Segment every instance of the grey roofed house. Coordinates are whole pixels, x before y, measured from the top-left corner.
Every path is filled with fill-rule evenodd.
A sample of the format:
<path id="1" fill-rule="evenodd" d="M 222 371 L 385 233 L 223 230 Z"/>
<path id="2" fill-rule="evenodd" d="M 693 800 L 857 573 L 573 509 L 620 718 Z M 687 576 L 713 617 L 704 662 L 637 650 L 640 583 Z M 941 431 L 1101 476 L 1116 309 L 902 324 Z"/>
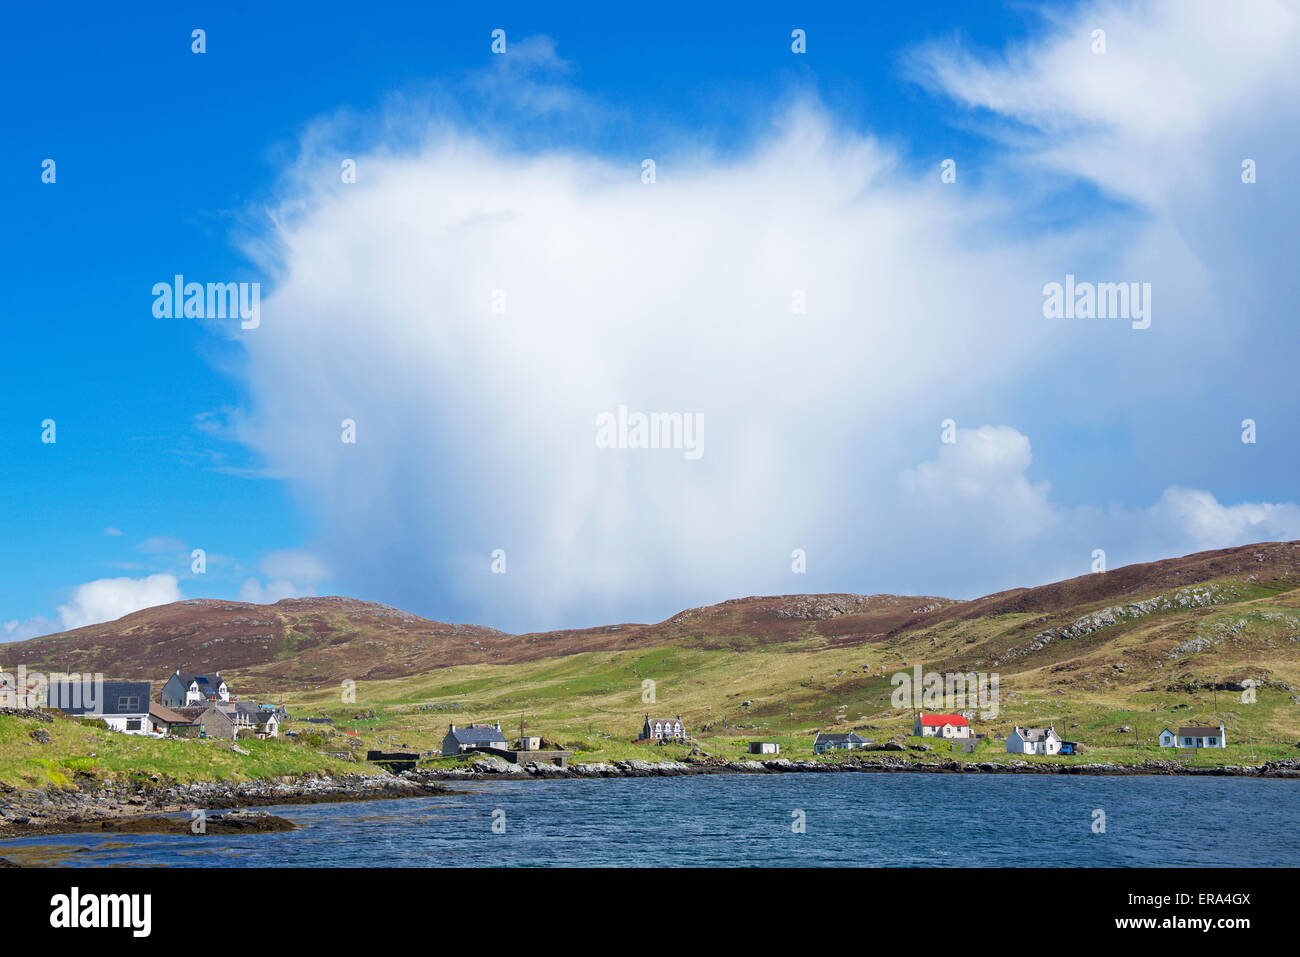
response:
<path id="1" fill-rule="evenodd" d="M 868 740 L 852 732 L 844 733 L 827 733 L 819 732 L 814 741 L 814 749 L 815 753 L 830 749 L 839 749 L 848 750 L 872 743 Z"/>
<path id="2" fill-rule="evenodd" d="M 215 705 L 232 716 L 232 720 L 236 727 L 252 728 L 264 732 L 268 732 L 268 724 L 273 731 L 285 720 L 287 714 L 281 706 L 260 705 L 255 702 L 238 701 L 225 705 Z"/>
<path id="3" fill-rule="evenodd" d="M 228 707 L 236 711 L 241 715 L 246 716 L 251 722 L 255 723 L 262 710 L 256 702 L 239 700 L 222 706 Z"/>
<path id="4" fill-rule="evenodd" d="M 231 740 L 235 739 L 238 730 L 227 711 L 221 709 L 215 704 L 209 704 L 193 722 L 200 729 L 203 736 L 210 738 L 217 738 Z"/>
<path id="5" fill-rule="evenodd" d="M 151 682 L 104 681 L 98 684 L 90 681 L 82 682 L 55 681 L 50 683 L 47 696 L 48 705 L 70 715 L 139 715 L 148 714 L 151 690 Z"/>
<path id="6" fill-rule="evenodd" d="M 474 724 L 467 727 L 458 728 L 452 723 L 442 743 L 442 755 L 453 755 L 463 751 L 479 747 L 490 747 L 505 750 L 509 748 L 498 724 L 494 725 Z"/>
<path id="7" fill-rule="evenodd" d="M 1040 742 L 1046 740 L 1050 734 L 1054 734 L 1054 729 L 1050 728 L 1020 728 L 1016 728 L 1024 740 L 1030 742 Z"/>
<path id="8" fill-rule="evenodd" d="M 228 701 L 230 696 L 227 684 L 218 672 L 211 674 L 182 674 L 178 669 L 164 684 L 161 695 L 161 704 L 173 708 L 215 700 Z M 198 700 L 191 700 L 191 695 L 196 695 Z"/>

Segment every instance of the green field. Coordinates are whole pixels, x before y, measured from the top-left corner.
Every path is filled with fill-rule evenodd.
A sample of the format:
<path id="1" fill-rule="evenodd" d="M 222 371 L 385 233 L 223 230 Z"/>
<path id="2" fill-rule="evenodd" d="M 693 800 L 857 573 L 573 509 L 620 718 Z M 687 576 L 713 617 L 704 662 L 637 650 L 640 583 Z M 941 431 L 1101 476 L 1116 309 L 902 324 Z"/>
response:
<path id="1" fill-rule="evenodd" d="M 75 719 L 58 717 L 52 723 L 0 715 L 0 783 L 16 787 L 33 788 L 68 787 L 91 780 L 107 784 L 181 784 L 202 781 L 241 781 L 298 775 L 311 771 L 352 772 L 367 770 L 365 766 L 345 762 L 284 739 L 227 741 L 188 739 L 158 739 L 113 732 Z M 47 743 L 36 739 L 33 732 L 49 738 Z M 236 744 L 248 754 L 240 754 L 233 749 Z"/>
<path id="2" fill-rule="evenodd" d="M 356 703 L 343 704 L 340 690 L 326 689 L 286 696 L 291 714 L 333 718 L 337 731 L 356 731 L 366 745 L 436 751 L 450 723 L 500 722 L 508 740 L 516 740 L 522 715 L 528 732 L 577 751 L 576 761 L 680 760 L 695 748 L 727 760 L 746 758 L 749 739 L 777 740 L 784 758 L 812 758 L 815 732 L 855 730 L 865 738 L 881 741 L 911 736 L 912 711 L 892 708 L 889 675 L 877 672 L 889 649 L 864 647 L 834 651 L 705 651 L 666 647 L 633 653 L 595 653 L 507 666 L 462 666 L 413 677 L 356 684 Z M 1048 760 L 1074 764 L 1107 761 L 1130 763 L 1181 757 L 1155 743 L 1163 727 L 1223 720 L 1228 730 L 1229 748 L 1196 754 L 1194 764 L 1241 764 L 1296 757 L 1295 704 L 1289 693 L 1260 687 L 1253 703 L 1243 704 L 1240 694 L 1214 690 L 1154 691 L 1111 689 L 1105 694 L 1062 695 L 1056 689 L 1036 687 L 1031 675 L 1002 675 L 1000 708 L 996 719 L 973 718 L 975 730 L 988 736 L 974 755 L 952 753 L 942 741 L 931 752 L 905 752 L 913 760 Z M 1014 726 L 1055 726 L 1062 737 L 1085 744 L 1084 755 L 1047 759 L 1007 755 L 995 735 L 1005 735 Z M 644 714 L 682 717 L 694 739 L 687 745 L 656 746 L 633 742 Z M 642 702 L 643 680 L 654 680 L 654 703 Z M 888 667 L 904 667 L 896 658 Z"/>

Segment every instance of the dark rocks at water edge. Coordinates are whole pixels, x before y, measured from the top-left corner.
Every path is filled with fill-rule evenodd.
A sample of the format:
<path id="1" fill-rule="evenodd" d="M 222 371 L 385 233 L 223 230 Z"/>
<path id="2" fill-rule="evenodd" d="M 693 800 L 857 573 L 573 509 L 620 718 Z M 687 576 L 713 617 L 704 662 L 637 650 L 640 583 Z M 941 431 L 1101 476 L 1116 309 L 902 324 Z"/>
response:
<path id="1" fill-rule="evenodd" d="M 912 761 L 902 758 L 851 759 L 833 762 L 782 759 L 737 761 L 661 762 L 630 760 L 610 763 L 576 764 L 563 768 L 548 764 L 517 765 L 496 756 L 483 756 L 465 768 L 416 770 L 401 775 L 411 781 L 476 780 L 491 778 L 528 778 L 563 779 L 656 777 L 710 774 L 888 772 L 1107 775 L 1171 775 L 1300 778 L 1300 760 L 1272 761 L 1256 766 L 1193 767 L 1174 761 L 1149 761 L 1139 765 L 1103 763 L 1079 764 L 1046 764 L 1020 760 L 1004 762 Z"/>
<path id="2" fill-rule="evenodd" d="M 60 833 L 166 834 L 201 835 L 280 832 L 294 830 L 296 826 L 290 821 L 264 811 L 235 810 L 204 817 L 200 825 L 189 816 L 166 817 L 157 815 L 139 816 L 124 815 L 88 820 L 64 820 L 52 826 Z"/>
<path id="3" fill-rule="evenodd" d="M 0 838 L 37 833 L 59 833 L 76 830 L 127 830 L 126 819 L 198 809 L 216 811 L 257 806 L 319 803 L 417 797 L 449 793 L 451 789 L 438 783 L 417 781 L 388 775 L 330 775 L 311 773 L 303 776 L 235 783 L 205 782 L 183 785 L 115 786 L 84 780 L 77 789 L 24 790 L 0 783 Z M 207 817 L 208 833 L 213 833 L 213 821 L 221 818 L 218 827 L 231 831 L 276 830 L 278 825 L 267 826 L 266 820 L 237 813 Z M 181 819 L 188 834 L 191 820 Z"/>

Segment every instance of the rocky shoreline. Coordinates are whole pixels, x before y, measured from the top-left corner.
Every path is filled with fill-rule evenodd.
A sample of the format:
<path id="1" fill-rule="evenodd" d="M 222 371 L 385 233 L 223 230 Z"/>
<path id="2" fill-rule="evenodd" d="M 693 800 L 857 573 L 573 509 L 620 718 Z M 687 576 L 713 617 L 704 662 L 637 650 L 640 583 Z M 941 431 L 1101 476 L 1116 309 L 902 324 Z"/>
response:
<path id="1" fill-rule="evenodd" d="M 486 756 L 461 769 L 421 769 L 401 775 L 416 782 L 465 781 L 500 779 L 576 779 L 677 776 L 707 774 L 898 772 L 992 774 L 1145 775 L 1222 776 L 1300 779 L 1300 760 L 1272 761 L 1250 766 L 1194 767 L 1174 761 L 1149 761 L 1136 766 L 1107 763 L 1073 764 L 1048 764 L 1019 760 L 1004 762 L 962 762 L 954 760 L 915 762 L 899 757 L 852 758 L 832 762 L 780 759 L 742 761 L 656 762 L 632 760 L 611 763 L 577 764 L 564 769 L 548 764 L 516 765 L 497 756 Z"/>
<path id="2" fill-rule="evenodd" d="M 384 774 L 331 775 L 311 773 L 303 776 L 235 783 L 211 782 L 167 786 L 87 785 L 77 789 L 21 790 L 0 783 L 0 840 L 46 834 L 93 831 L 130 831 L 134 826 L 127 821 L 157 820 L 157 815 L 196 810 L 217 811 L 274 805 L 328 803 L 434 796 L 456 792 L 444 784 Z M 208 818 L 209 833 L 215 820 L 228 830 L 283 830 L 269 815 L 241 815 L 236 812 Z M 188 819 L 181 819 L 186 826 L 177 833 L 190 833 Z"/>

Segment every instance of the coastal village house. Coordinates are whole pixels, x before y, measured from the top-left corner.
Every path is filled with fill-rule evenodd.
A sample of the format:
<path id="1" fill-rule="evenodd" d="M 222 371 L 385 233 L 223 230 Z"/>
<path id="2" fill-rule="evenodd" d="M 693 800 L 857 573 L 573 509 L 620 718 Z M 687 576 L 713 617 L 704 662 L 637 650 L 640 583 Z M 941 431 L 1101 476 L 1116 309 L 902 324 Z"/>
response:
<path id="1" fill-rule="evenodd" d="M 442 755 L 452 755 L 481 748 L 494 748 L 507 751 L 507 743 L 498 722 L 492 725 L 474 724 L 460 729 L 454 724 L 449 725 L 449 731 L 444 737 L 442 744 Z"/>
<path id="2" fill-rule="evenodd" d="M 148 724 L 151 733 L 181 737 L 196 737 L 235 740 L 241 732 L 263 738 L 279 736 L 280 725 L 289 717 L 282 707 L 261 705 L 251 702 L 206 702 L 172 709 L 157 703 L 150 704 Z"/>
<path id="3" fill-rule="evenodd" d="M 277 737 L 280 723 L 286 715 L 282 708 L 249 701 L 230 701 L 228 702 L 209 702 L 208 706 L 215 709 L 228 719 L 237 734 L 242 731 L 261 737 Z"/>
<path id="4" fill-rule="evenodd" d="M 181 709 L 181 714 L 193 714 L 191 724 L 192 730 L 185 735 L 213 739 L 234 740 L 237 736 L 237 729 L 229 713 L 210 704 Z"/>
<path id="5" fill-rule="evenodd" d="M 851 750 L 865 746 L 871 742 L 854 733 L 827 733 L 819 732 L 815 738 L 813 748 L 815 754 L 822 754 L 829 750 Z"/>
<path id="6" fill-rule="evenodd" d="M 1006 739 L 1006 753 L 1013 754 L 1056 755 L 1061 751 L 1062 740 L 1053 727 L 1043 728 L 1022 728 L 1016 725 Z"/>
<path id="7" fill-rule="evenodd" d="M 638 740 L 660 741 L 665 740 L 684 740 L 687 736 L 680 715 L 673 719 L 652 718 L 646 714 L 643 726 L 638 736 Z"/>
<path id="8" fill-rule="evenodd" d="M 162 703 L 151 701 L 151 683 L 124 681 L 68 681 L 51 683 L 46 695 L 49 707 L 56 708 L 70 715 L 104 720 L 111 730 L 132 734 L 233 740 L 240 736 L 277 737 L 289 716 L 284 707 L 233 700 L 228 687 L 219 675 L 183 675 L 178 671 L 169 678 L 162 691 Z"/>
<path id="9" fill-rule="evenodd" d="M 134 734 L 150 734 L 147 724 L 150 708 L 151 682 L 103 681 L 80 681 L 75 682 L 51 682 L 47 693 L 49 706 L 74 716 L 102 719 L 112 730 Z"/>
<path id="10" fill-rule="evenodd" d="M 1168 728 L 1163 729 L 1159 737 L 1159 744 L 1163 747 L 1198 748 L 1226 748 L 1226 730 L 1222 723 L 1216 727 L 1202 726 L 1179 727 L 1176 734 Z"/>
<path id="11" fill-rule="evenodd" d="M 190 725 L 191 721 L 183 715 L 152 701 L 149 706 L 149 711 L 146 721 L 146 726 L 150 733 L 158 735 L 172 734 Z"/>
<path id="12" fill-rule="evenodd" d="M 168 708 L 176 708 L 196 705 L 211 701 L 229 702 L 231 697 L 228 687 L 218 672 L 210 675 L 198 674 L 182 674 L 178 669 L 168 680 L 163 687 L 161 695 L 161 703 Z"/>
<path id="13" fill-rule="evenodd" d="M 967 719 L 959 714 L 928 714 L 921 712 L 916 715 L 914 721 L 913 736 L 922 737 L 938 737 L 951 739 L 972 737 L 972 730 Z"/>

